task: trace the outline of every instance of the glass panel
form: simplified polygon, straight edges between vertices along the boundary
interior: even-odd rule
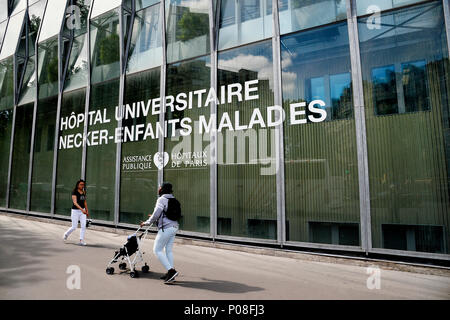
[[[425,0],[377,0],[376,2],[372,0],[357,0],[357,12],[358,16],[363,15],[370,14],[375,12],[379,12],[382,10],[386,10],[402,6],[409,5],[415,3],[422,2]]]
[[[36,42],[39,29],[43,16],[47,0],[42,0],[30,6],[28,10],[29,20],[29,55],[34,55],[34,46]]]
[[[38,41],[41,42],[46,40],[52,37],[57,35],[59,33],[62,22],[65,16],[66,1],[56,0],[48,0],[45,12],[44,18],[40,32]]]
[[[370,17],[358,20],[364,90],[371,203],[372,241],[374,248],[382,248],[439,253],[447,253],[450,246],[450,229],[449,220],[450,210],[449,191],[450,145],[449,126],[449,66],[443,10],[439,1],[391,12],[380,15],[381,29],[372,28],[368,21]]]
[[[8,17],[8,0],[0,0],[0,22],[6,20]]]
[[[97,83],[103,81],[112,79],[119,76],[120,70],[120,53],[119,18],[118,11],[114,10],[103,15],[94,20],[91,21],[90,29],[91,43],[91,61],[92,69],[91,71],[92,83]]]
[[[26,40],[27,29],[25,24],[24,22],[24,26],[22,30],[20,38],[18,47],[16,51],[16,56],[19,58],[23,58],[27,55]],[[18,72],[20,72],[19,70]]]
[[[65,86],[64,90],[68,91],[76,89],[83,87],[87,85],[88,77],[88,70],[87,41],[87,36],[88,35],[84,34],[73,39],[73,42],[70,54],[68,69],[66,75],[66,79],[64,85]]]
[[[374,96],[374,111],[376,115],[385,115],[389,114],[398,113],[397,92],[396,86],[395,65],[390,65],[388,66],[376,67],[371,70],[372,76],[373,90],[377,93]]]
[[[219,50],[267,38],[272,36],[272,12],[267,9],[267,1],[253,0],[224,0],[221,2],[219,40]]]
[[[31,190],[31,203],[30,210],[37,212],[51,212],[51,206],[52,183],[53,169],[53,160],[54,150],[55,130],[56,114],[58,99],[56,96],[43,99],[39,99],[37,108],[34,147],[32,183]]]
[[[11,132],[12,126],[13,108],[5,109],[0,108],[0,166],[3,170],[0,170],[0,207],[6,207],[6,197],[8,178],[9,157],[10,153]]]
[[[55,214],[65,215],[70,216],[72,204],[71,195],[72,190],[75,186],[75,184],[81,177],[82,147],[76,148],[63,148],[60,144],[58,147],[58,156],[56,176],[55,210]],[[61,120],[71,116],[72,112],[77,115],[85,111],[86,88],[64,93],[62,98],[61,109]],[[82,125],[77,128],[60,131],[59,137],[74,134],[72,135],[82,134],[84,127]]]
[[[54,37],[44,42],[38,44],[38,54],[39,60],[38,67],[39,99],[58,94],[58,38]]]
[[[127,69],[127,73],[130,73],[145,70],[162,64],[162,57],[161,26],[162,22],[159,16],[160,5],[156,5],[136,13],[129,53]]]
[[[12,108],[14,104],[14,77],[13,60],[13,56],[0,62],[0,110]]]
[[[119,221],[125,223],[136,224],[148,218],[148,213],[152,211],[155,202],[157,198],[158,178],[158,168],[154,164],[154,157],[158,150],[158,139],[149,137],[145,141],[142,137],[134,141],[129,141],[122,143],[121,183],[120,202],[120,210]],[[147,103],[151,99],[159,97],[160,93],[160,68],[155,69],[133,74],[126,77],[124,105],[129,104],[130,108],[136,103]],[[137,126],[141,126],[145,128],[150,125],[154,128],[159,119],[159,115],[153,115],[150,111],[147,116],[143,116],[132,119],[124,119],[122,125],[125,130],[136,130]]]
[[[76,0],[73,5],[67,7],[66,12],[66,17],[64,26],[64,30],[66,33],[74,29],[74,36],[76,37],[87,32],[87,23],[91,1],[92,0]]]
[[[26,9],[27,5],[27,0],[12,0],[11,12],[11,16],[15,15],[20,12]]]
[[[145,8],[160,2],[160,0],[136,0],[135,3],[135,10],[137,11]]]
[[[115,184],[116,152],[116,144],[108,138],[106,144],[101,138],[96,139],[97,145],[91,145],[87,147],[86,174],[86,186],[89,211],[93,219],[113,221],[114,217]],[[119,78],[111,81],[92,85],[90,96],[90,105],[89,112],[96,111],[96,115],[100,114],[103,119],[110,119],[109,123],[98,123],[89,126],[89,131],[93,136],[95,132],[98,138],[106,130],[110,135],[114,134],[117,123],[115,120],[115,109],[118,103],[119,95]]]
[[[31,135],[33,116],[34,103],[30,103],[16,108],[16,117],[14,137],[14,142],[12,160],[11,176],[10,195],[10,202],[9,207],[16,209],[26,210],[27,202],[28,180],[31,140]]]
[[[105,13],[120,6],[122,2],[122,0],[109,0],[107,1],[94,1],[94,2],[91,15],[91,19],[93,19],[104,13]]]
[[[12,57],[0,62],[0,168],[3,168],[0,171],[0,207],[6,207],[6,197],[8,174],[10,147],[13,112],[13,75],[13,70]]]
[[[280,23],[280,30],[281,34],[284,34],[296,31],[310,28],[342,20],[346,20],[347,16],[346,9],[346,0],[290,0],[290,5],[287,10],[281,10],[282,9],[287,7],[285,3],[279,3],[280,7],[279,17]]]
[[[31,56],[28,61],[19,97],[19,105],[31,102],[36,99],[36,85],[35,60],[34,56]]]
[[[210,1],[206,0],[199,0],[195,1],[187,0],[166,0],[166,24],[167,54],[167,62],[172,62],[189,58],[206,54],[210,52],[209,27],[209,9]]]
[[[201,115],[209,119],[210,110],[209,106],[205,107],[206,99],[206,94],[193,94],[192,100],[188,99],[189,92],[199,90],[207,91],[210,87],[210,57],[207,56],[167,66],[167,95],[172,97],[176,102],[177,110],[166,105],[167,110],[166,115],[168,138],[165,139],[164,147],[169,161],[164,170],[164,180],[173,184],[174,195],[181,203],[183,216],[180,222],[180,229],[190,231],[209,233],[210,201],[209,134],[201,134],[198,129],[198,122]],[[184,127],[186,124],[191,126],[192,131],[188,135]],[[187,100],[192,101],[191,108],[187,105]],[[192,122],[186,122],[182,119],[190,119]]]
[[[46,0],[41,0],[30,6],[28,10],[28,14],[29,22],[28,20],[29,30],[28,38],[29,44],[27,49],[26,46],[26,34],[25,29],[22,33],[22,39],[20,45],[19,54],[25,56],[29,56],[27,63],[21,64],[22,58],[19,58],[18,76],[20,76],[23,71],[24,75],[19,93],[19,104],[24,104],[35,100],[36,94],[35,51],[35,45],[40,24],[41,24],[42,18],[46,3]],[[19,80],[17,85],[20,85]]]
[[[430,110],[430,98],[428,84],[429,82],[426,69],[427,62],[423,60],[420,61],[401,63],[402,77],[402,81],[405,104],[405,112],[413,112]]]
[[[0,61],[7,57],[15,53],[16,48],[19,40],[22,27],[24,20],[25,11],[22,12],[12,17],[10,17],[6,32],[1,50],[0,55]]]
[[[225,90],[228,99],[220,100],[221,104],[217,108],[218,120],[218,161],[217,171],[218,179],[218,210],[218,234],[254,238],[277,239],[276,162],[276,146],[274,129],[264,125],[268,120],[267,114],[269,106],[274,105],[272,41],[266,41],[260,43],[223,52],[218,54],[218,89]],[[257,99],[248,99],[238,95],[234,95],[238,89],[250,86],[255,91],[251,94],[254,98],[257,93]],[[231,126],[225,126],[228,118]],[[254,81],[252,85],[248,85],[248,81]]]
[[[0,23],[0,50],[3,42],[3,38],[5,34],[7,26],[7,21],[5,21]]]
[[[287,120],[284,129],[285,170],[286,224],[286,240],[297,241],[360,246],[360,220],[357,153],[356,148],[355,124],[353,113],[350,54],[347,22],[281,37],[283,104]],[[326,110],[326,121],[315,123],[311,119],[320,118],[320,109]],[[316,100],[322,100],[324,107],[311,103]],[[291,123],[294,118],[303,119],[304,123]],[[303,114],[295,115],[295,113],[303,110]],[[302,108],[298,103],[305,103]]]

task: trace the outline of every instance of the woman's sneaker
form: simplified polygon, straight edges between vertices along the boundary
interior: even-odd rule
[[[162,276],[159,278],[162,280],[166,280],[167,276],[168,276],[168,272],[166,273]]]
[[[170,283],[175,281],[175,278],[178,274],[178,272],[174,269],[173,268],[168,271],[167,277],[164,282],[166,283]]]
[[[81,240],[80,239],[79,245],[82,246],[86,246],[87,245],[86,242],[85,242]]]
[[[67,239],[68,238],[66,234],[64,234],[63,239],[64,243]]]

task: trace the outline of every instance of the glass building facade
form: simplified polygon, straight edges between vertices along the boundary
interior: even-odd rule
[[[160,183],[170,181],[183,208],[179,234],[214,240],[234,241],[298,248],[320,249],[450,260],[450,66],[449,62],[450,10],[448,0],[160,0],[0,0],[0,210],[66,219],[70,217],[71,191],[78,179],[86,179],[88,204],[93,222],[120,227],[135,226],[152,212]]]

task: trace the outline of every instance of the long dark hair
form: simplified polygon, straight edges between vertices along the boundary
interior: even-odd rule
[[[78,187],[79,183],[84,182],[82,183],[87,183],[83,180],[81,179],[79,180],[78,180],[76,184],[74,190],[73,188],[73,192],[78,192]],[[85,188],[83,191],[84,194],[86,194]]]

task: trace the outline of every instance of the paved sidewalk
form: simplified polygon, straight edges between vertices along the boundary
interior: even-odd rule
[[[445,272],[441,275],[431,275],[381,269],[380,289],[367,289],[367,267],[338,263],[328,263],[265,255],[184,244],[177,241],[174,247],[175,266],[180,273],[175,284],[166,286],[159,278],[165,271],[152,252],[153,239],[149,239],[144,243],[145,258],[149,263],[151,272],[136,279],[131,279],[128,273],[121,273],[115,263],[115,275],[106,275],[105,269],[115,250],[126,242],[126,235],[88,229],[86,233],[87,248],[78,246],[79,228],[74,232],[65,244],[62,240],[62,235],[69,226],[69,222],[58,224],[36,221],[0,214],[0,299],[187,299],[191,300],[208,299],[258,300],[263,299],[423,299],[450,299],[450,272]],[[67,282],[74,277],[66,272],[69,266],[79,266],[81,289],[68,289]]]

